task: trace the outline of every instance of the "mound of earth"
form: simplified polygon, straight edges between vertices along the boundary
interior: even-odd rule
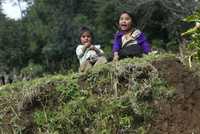
[[[200,79],[198,75],[183,66],[184,65],[177,60],[171,59],[165,59],[167,60],[157,61],[153,62],[152,64],[156,67],[160,74],[168,83],[176,88],[176,95],[172,101],[162,101],[157,103],[156,106],[159,110],[159,114],[158,115],[154,120],[152,124],[152,132],[150,133],[163,134],[199,134],[200,132]]]
[[[175,88],[175,96],[169,99],[158,100],[150,102],[157,110],[154,117],[150,123],[150,129],[147,127],[150,134],[199,134],[200,132],[200,111],[200,77],[194,72],[185,67],[178,59],[170,57],[166,58],[156,59],[150,61],[147,66],[137,67],[127,61],[127,63],[131,65],[126,68],[126,61],[125,66],[121,66],[125,72],[118,72],[119,77],[118,89],[129,89],[131,84],[137,86],[134,82],[136,81],[144,86],[144,92],[147,97],[153,93],[149,92],[145,92],[148,87],[146,88],[145,82],[149,79],[153,77],[155,72],[171,86]],[[33,112],[43,110],[43,105],[51,111],[55,111],[62,102],[57,98],[63,97],[62,94],[67,92],[62,89],[70,90],[67,95],[75,95],[75,92],[70,88],[77,88],[72,84],[76,82],[83,88],[91,90],[88,94],[94,95],[94,98],[100,94],[99,98],[105,94],[109,97],[116,93],[114,90],[110,90],[113,83],[105,79],[104,75],[106,76],[110,76],[110,66],[106,71],[101,69],[100,74],[102,75],[97,75],[97,73],[93,73],[87,74],[78,78],[80,81],[76,81],[77,78],[73,78],[69,81],[65,76],[46,78],[38,80],[40,83],[35,84],[37,80],[31,82],[33,83],[32,87],[27,84],[26,86],[22,84],[21,87],[17,85],[15,90],[10,93],[10,97],[0,95],[0,132],[11,134],[17,132],[27,134],[38,133],[38,126],[34,120]],[[127,133],[124,131],[112,131],[115,133]],[[127,79],[131,71],[132,80]],[[19,91],[24,87],[31,90]],[[120,114],[124,114],[123,110],[118,109]],[[122,92],[118,92],[118,97],[125,92],[125,91]],[[129,112],[131,116],[133,109],[128,109]],[[70,98],[62,98],[66,101],[70,100]],[[43,124],[39,124],[45,126],[47,121]],[[98,84],[95,79],[99,79]],[[23,131],[15,131],[20,129]],[[112,76],[111,79],[115,79]]]

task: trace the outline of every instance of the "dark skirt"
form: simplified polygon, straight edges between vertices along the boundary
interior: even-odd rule
[[[121,49],[120,50],[118,54],[119,54],[119,58],[121,59],[131,57],[141,57],[143,53],[143,51],[141,47],[137,44],[134,45],[126,46]]]

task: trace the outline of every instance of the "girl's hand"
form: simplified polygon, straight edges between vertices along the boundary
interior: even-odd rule
[[[87,50],[87,47],[88,49],[91,45],[92,44],[87,42],[83,44],[85,46],[83,47],[82,48],[82,52],[86,52],[84,51]]]
[[[86,48],[90,48],[92,46],[91,43],[88,42],[84,44]]]
[[[90,48],[90,50],[95,50],[96,52],[96,49],[94,45],[91,45]]]
[[[118,53],[116,52],[114,53],[113,62],[115,62],[119,60],[119,58]]]
[[[91,45],[90,48],[90,50],[94,50],[99,56],[102,54],[104,53],[102,52],[101,51],[101,50],[97,48],[93,45]]]

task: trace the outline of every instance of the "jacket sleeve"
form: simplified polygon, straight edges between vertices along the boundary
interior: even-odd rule
[[[141,33],[141,34],[138,38],[137,40],[139,45],[140,45],[143,50],[144,53],[147,54],[151,51],[150,43],[148,42],[144,34],[145,33]]]
[[[83,57],[84,53],[82,49],[83,46],[82,45],[78,45],[78,47],[76,49],[76,54],[79,60],[81,57]]]
[[[117,32],[115,35],[112,48],[112,52],[115,53],[113,52],[117,52],[121,49],[121,45],[123,33],[121,32]]]

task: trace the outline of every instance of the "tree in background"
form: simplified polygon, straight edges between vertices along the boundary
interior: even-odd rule
[[[62,0],[58,1],[52,0],[18,0],[18,2],[24,1],[28,2],[29,7],[24,13],[23,11],[24,17],[20,20],[16,21],[6,18],[0,13],[1,21],[0,19],[1,26],[0,33],[1,37],[0,44],[0,64],[9,68],[18,68],[17,71],[29,65],[30,60],[32,64],[41,65],[46,72],[55,72],[68,70],[72,69],[77,70],[78,64],[75,53],[76,44],[78,44],[78,32],[81,26],[88,26],[95,32],[95,41],[101,44],[104,50],[108,53],[110,53],[112,44],[113,35],[117,30],[117,26],[116,24],[118,15],[121,11],[126,10],[134,14],[137,27],[145,32],[150,40],[155,40],[163,41],[163,47],[160,43],[158,47],[170,48],[166,43],[178,39],[181,27],[180,20],[184,17],[190,14],[199,7],[199,1],[193,0],[189,1],[185,0],[123,0],[92,0],[88,1],[84,0]]]
[[[193,11],[195,11],[199,6],[199,1],[193,0],[189,1],[185,0],[173,0],[175,1],[169,0],[112,0],[108,2],[105,0],[101,0],[103,1],[98,1],[99,8],[97,8],[97,21],[99,25],[99,30],[103,29],[104,33],[106,29],[111,29],[106,31],[110,36],[110,31],[113,31],[117,29],[114,25],[117,19],[116,17],[118,13],[124,10],[126,10],[134,14],[135,18],[135,24],[136,22],[138,28],[146,32],[150,38],[154,39],[155,38],[161,39],[167,42],[171,40],[175,37],[178,37],[180,33],[179,29],[181,29],[182,25],[180,21],[182,19],[186,16],[191,15]],[[108,35],[103,34],[107,37]]]

